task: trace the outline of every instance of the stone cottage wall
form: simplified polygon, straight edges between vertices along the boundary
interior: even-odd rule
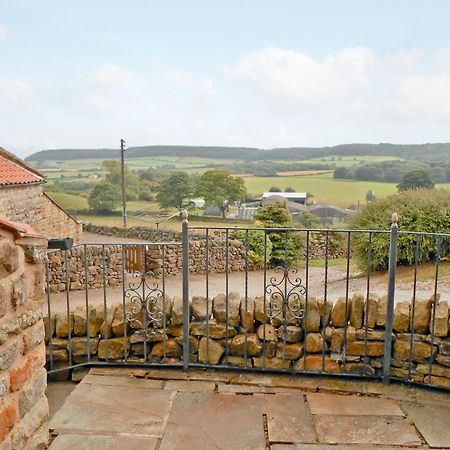
[[[367,301],[362,294],[355,294],[348,302],[347,309],[345,297],[326,302],[322,299],[309,298],[307,307],[304,299],[299,302],[307,314],[299,321],[290,311],[286,313],[287,327],[283,323],[283,316],[275,313],[270,319],[264,306],[264,299],[260,297],[246,299],[236,292],[228,295],[228,308],[225,294],[220,294],[212,299],[193,297],[190,306],[190,361],[213,365],[254,368],[285,369],[297,372],[307,371],[328,373],[382,375],[386,318],[387,298],[371,295]],[[181,363],[183,338],[183,307],[181,298],[156,298],[150,303],[150,312],[156,320],[145,338],[142,331],[143,316],[139,309],[133,310],[131,302],[122,303],[109,306],[105,314],[103,307],[79,308],[71,311],[69,321],[66,313],[59,313],[46,318],[46,341],[52,343],[53,367],[67,367],[70,351],[74,363],[87,362],[89,353],[91,361],[117,361],[126,358],[134,362],[142,361],[145,354],[147,363]],[[412,309],[410,303],[397,303],[394,318],[391,376],[426,383],[450,388],[450,360],[449,309],[447,301],[438,301],[433,314],[434,302],[430,300],[416,300],[414,312],[414,333],[412,334]],[[281,311],[282,299],[274,296],[275,310]],[[290,301],[291,311],[295,311],[295,304]],[[70,377],[68,370],[63,376]],[[225,322],[228,314],[228,328]]]
[[[58,238],[73,237],[75,242],[80,242],[82,230],[80,224],[63,210],[43,192],[43,186],[39,184],[28,185],[9,187],[0,187],[0,210],[5,218],[12,221],[24,223],[32,226],[35,231],[49,238]]]
[[[44,273],[44,264],[46,239],[31,241],[25,238],[15,241],[13,236],[0,229],[0,449],[5,450],[38,449],[46,448],[48,433],[47,421],[48,417],[48,405],[45,393],[47,382],[45,363],[44,326],[41,309],[45,294],[44,289],[45,280]]]

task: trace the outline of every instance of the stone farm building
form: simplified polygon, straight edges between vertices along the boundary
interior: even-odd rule
[[[0,147],[0,215],[7,220],[24,223],[32,226],[35,231],[49,238],[59,238],[72,237],[75,242],[80,242],[82,229],[79,223],[48,196],[43,191],[45,180],[44,176],[29,166],[22,160]]]

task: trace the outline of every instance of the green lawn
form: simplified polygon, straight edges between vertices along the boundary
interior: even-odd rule
[[[79,210],[88,208],[88,204],[87,199],[83,197],[62,192],[46,192],[49,197],[50,197],[64,209],[72,210]]]
[[[320,204],[333,204],[343,207],[347,207],[353,204],[361,203],[365,203],[366,194],[370,189],[374,192],[376,197],[381,198],[397,191],[396,184],[366,181],[339,180],[333,179],[333,173],[305,176],[275,177],[251,177],[245,178],[245,183],[249,194],[256,197],[269,190],[272,186],[281,188],[283,190],[289,185],[299,192],[311,192],[314,196],[313,200]],[[442,184],[436,186],[450,189],[450,183]]]

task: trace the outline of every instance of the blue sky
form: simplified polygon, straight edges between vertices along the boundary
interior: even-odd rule
[[[131,145],[170,144],[201,145],[237,145],[267,148],[282,146],[318,146],[354,142],[384,142],[409,143],[450,141],[450,3],[446,1],[345,1],[195,1],[41,1],[0,0],[0,145],[23,156],[40,149],[63,148],[116,147],[122,136]]]

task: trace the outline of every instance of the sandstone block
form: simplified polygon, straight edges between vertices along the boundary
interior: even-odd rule
[[[414,339],[412,347],[412,357],[414,361],[422,361],[434,356],[437,352],[437,347]],[[411,346],[410,340],[397,339],[394,343],[393,348],[394,348],[393,353],[394,358],[404,361],[408,361],[410,352]]]
[[[446,337],[449,333],[449,307],[447,302],[441,301],[436,305],[434,327],[434,332],[435,336],[442,337]],[[429,328],[433,331],[433,325],[430,320]]]
[[[317,300],[317,302],[319,310],[321,323],[321,327],[326,327],[328,324],[331,318],[331,314],[333,306],[332,302],[330,301],[325,302],[325,298],[321,298]]]
[[[437,364],[432,364],[431,367],[431,375],[450,378],[450,368]],[[425,375],[429,375],[429,371],[430,367],[429,364],[419,364],[416,366],[416,370],[420,373],[424,374]]]
[[[234,337],[237,333],[234,327],[228,326],[228,329],[225,323],[217,323],[215,319],[210,319],[209,324],[206,322],[190,322],[190,333],[196,336],[208,336],[208,332],[210,338],[219,339],[230,338]]]
[[[378,313],[379,297],[371,292],[367,300],[368,303],[366,307],[367,309],[367,316],[365,319],[365,325],[369,328],[375,328],[378,315]]]
[[[241,324],[245,330],[251,333],[255,332],[254,331],[255,323],[255,306],[253,298],[242,298],[240,302],[240,318]]]
[[[350,313],[351,308],[351,304],[350,299],[347,303],[345,297],[340,297],[334,305],[331,315],[331,321],[335,327],[343,327],[348,321]]]
[[[171,320],[171,324],[175,326],[178,325],[182,325],[183,323],[183,319],[184,315],[183,310],[183,300],[181,297],[175,296],[173,299],[172,313]],[[191,303],[189,303],[189,317],[192,314]]]
[[[429,331],[429,327],[431,314],[431,307],[432,305],[431,300],[416,299],[414,307],[414,332],[418,333],[423,334],[427,333]],[[405,329],[401,331],[406,331]]]
[[[282,341],[277,344],[276,354],[278,358],[282,358],[284,353],[285,359],[293,360],[297,360],[302,356],[304,348],[304,344],[300,343],[288,344],[284,345]]]
[[[330,350],[334,352],[340,352],[343,348],[344,338],[346,339],[347,343],[355,341],[356,337],[356,329],[352,326],[348,326],[346,331],[345,328],[334,328],[332,334],[331,339]]]
[[[268,369],[286,369],[290,367],[291,361],[287,358],[283,363],[283,359],[278,357],[272,358],[266,358],[265,360],[261,357],[257,357],[253,358],[253,366],[257,368],[261,368],[264,367]]]
[[[340,366],[338,362],[332,359],[327,355],[323,360],[321,355],[306,355],[299,359],[293,366],[295,370],[302,371],[318,372],[339,373],[340,371]]]
[[[278,339],[277,330],[273,325],[267,324],[263,324],[258,327],[257,332],[258,337],[262,340],[271,341],[277,341]]]
[[[178,342],[174,339],[168,339],[167,341],[159,342],[154,345],[150,354],[154,357],[159,357],[163,356],[170,357],[181,357],[183,352],[182,346],[178,344]]]
[[[278,334],[283,340],[284,338],[285,332],[286,330],[286,342],[291,343],[301,342],[301,341],[303,337],[303,330],[301,327],[293,325],[289,325],[285,328],[281,326],[278,330]]]
[[[194,318],[198,321],[202,321],[206,320],[206,318],[211,316],[212,312],[212,300],[206,298],[202,296],[194,296],[192,299],[192,311]]]
[[[385,327],[386,323],[387,308],[388,304],[388,299],[387,295],[380,297],[378,301],[378,309],[376,321],[376,326],[381,327]]]
[[[209,339],[203,336],[199,343],[198,354],[198,360],[203,363],[210,364],[218,364],[225,350],[223,346],[213,339]]]
[[[229,325],[236,327],[240,322],[240,301],[241,303],[240,295],[236,292],[231,292],[228,296],[228,302],[225,294],[219,294],[214,297],[213,302],[213,314],[215,319],[219,322],[226,322],[227,316],[227,304],[228,306],[228,321]]]
[[[302,321],[302,328],[308,332],[316,332],[320,331],[321,317],[317,300],[313,297],[308,299],[308,303],[304,305],[304,315]],[[322,310],[324,306],[322,303]]]
[[[405,302],[399,302],[395,307],[394,313],[393,326],[394,331],[401,332],[406,332],[409,330],[410,316],[410,304]]]
[[[69,333],[73,333],[73,314],[69,312],[69,316],[67,313],[57,313],[56,316],[56,336],[59,337],[68,337]]]
[[[350,323],[355,329],[361,328],[363,324],[365,302],[364,297],[360,294],[357,293],[353,295],[351,302]]]
[[[70,346],[68,344],[68,349],[72,351],[72,355],[77,356],[84,356],[88,354],[93,355],[97,353],[98,343],[99,342],[98,338],[89,338],[89,340],[85,337],[72,337]]]
[[[445,387],[450,388],[450,378],[445,377],[431,376],[432,377],[426,376],[425,375],[424,380],[425,383],[437,385]]]
[[[382,356],[384,353],[384,342],[378,341],[367,341],[367,356],[373,357]],[[349,343],[347,347],[347,354],[352,355],[358,355],[362,356],[365,355],[365,341],[355,341]]]
[[[236,356],[245,356],[245,347],[247,347],[247,356],[257,356],[261,355],[262,351],[262,346],[261,342],[258,337],[256,333],[249,333],[246,340],[246,334],[240,334],[234,337],[230,345],[230,351],[231,355]]]
[[[305,345],[305,349],[307,353],[321,353],[323,349],[327,350],[327,346],[325,341],[323,338],[322,334],[318,333],[308,333],[306,336]]]
[[[450,356],[447,356],[439,354],[436,357],[436,362],[440,364],[450,368]]]
[[[121,359],[128,355],[130,349],[130,345],[129,338],[119,337],[117,338],[103,339],[99,341],[98,348],[98,359]]]
[[[193,336],[189,336],[189,353],[193,354],[198,352],[199,344],[199,339]],[[183,337],[179,337],[175,339],[178,344],[182,346],[183,346]]]

